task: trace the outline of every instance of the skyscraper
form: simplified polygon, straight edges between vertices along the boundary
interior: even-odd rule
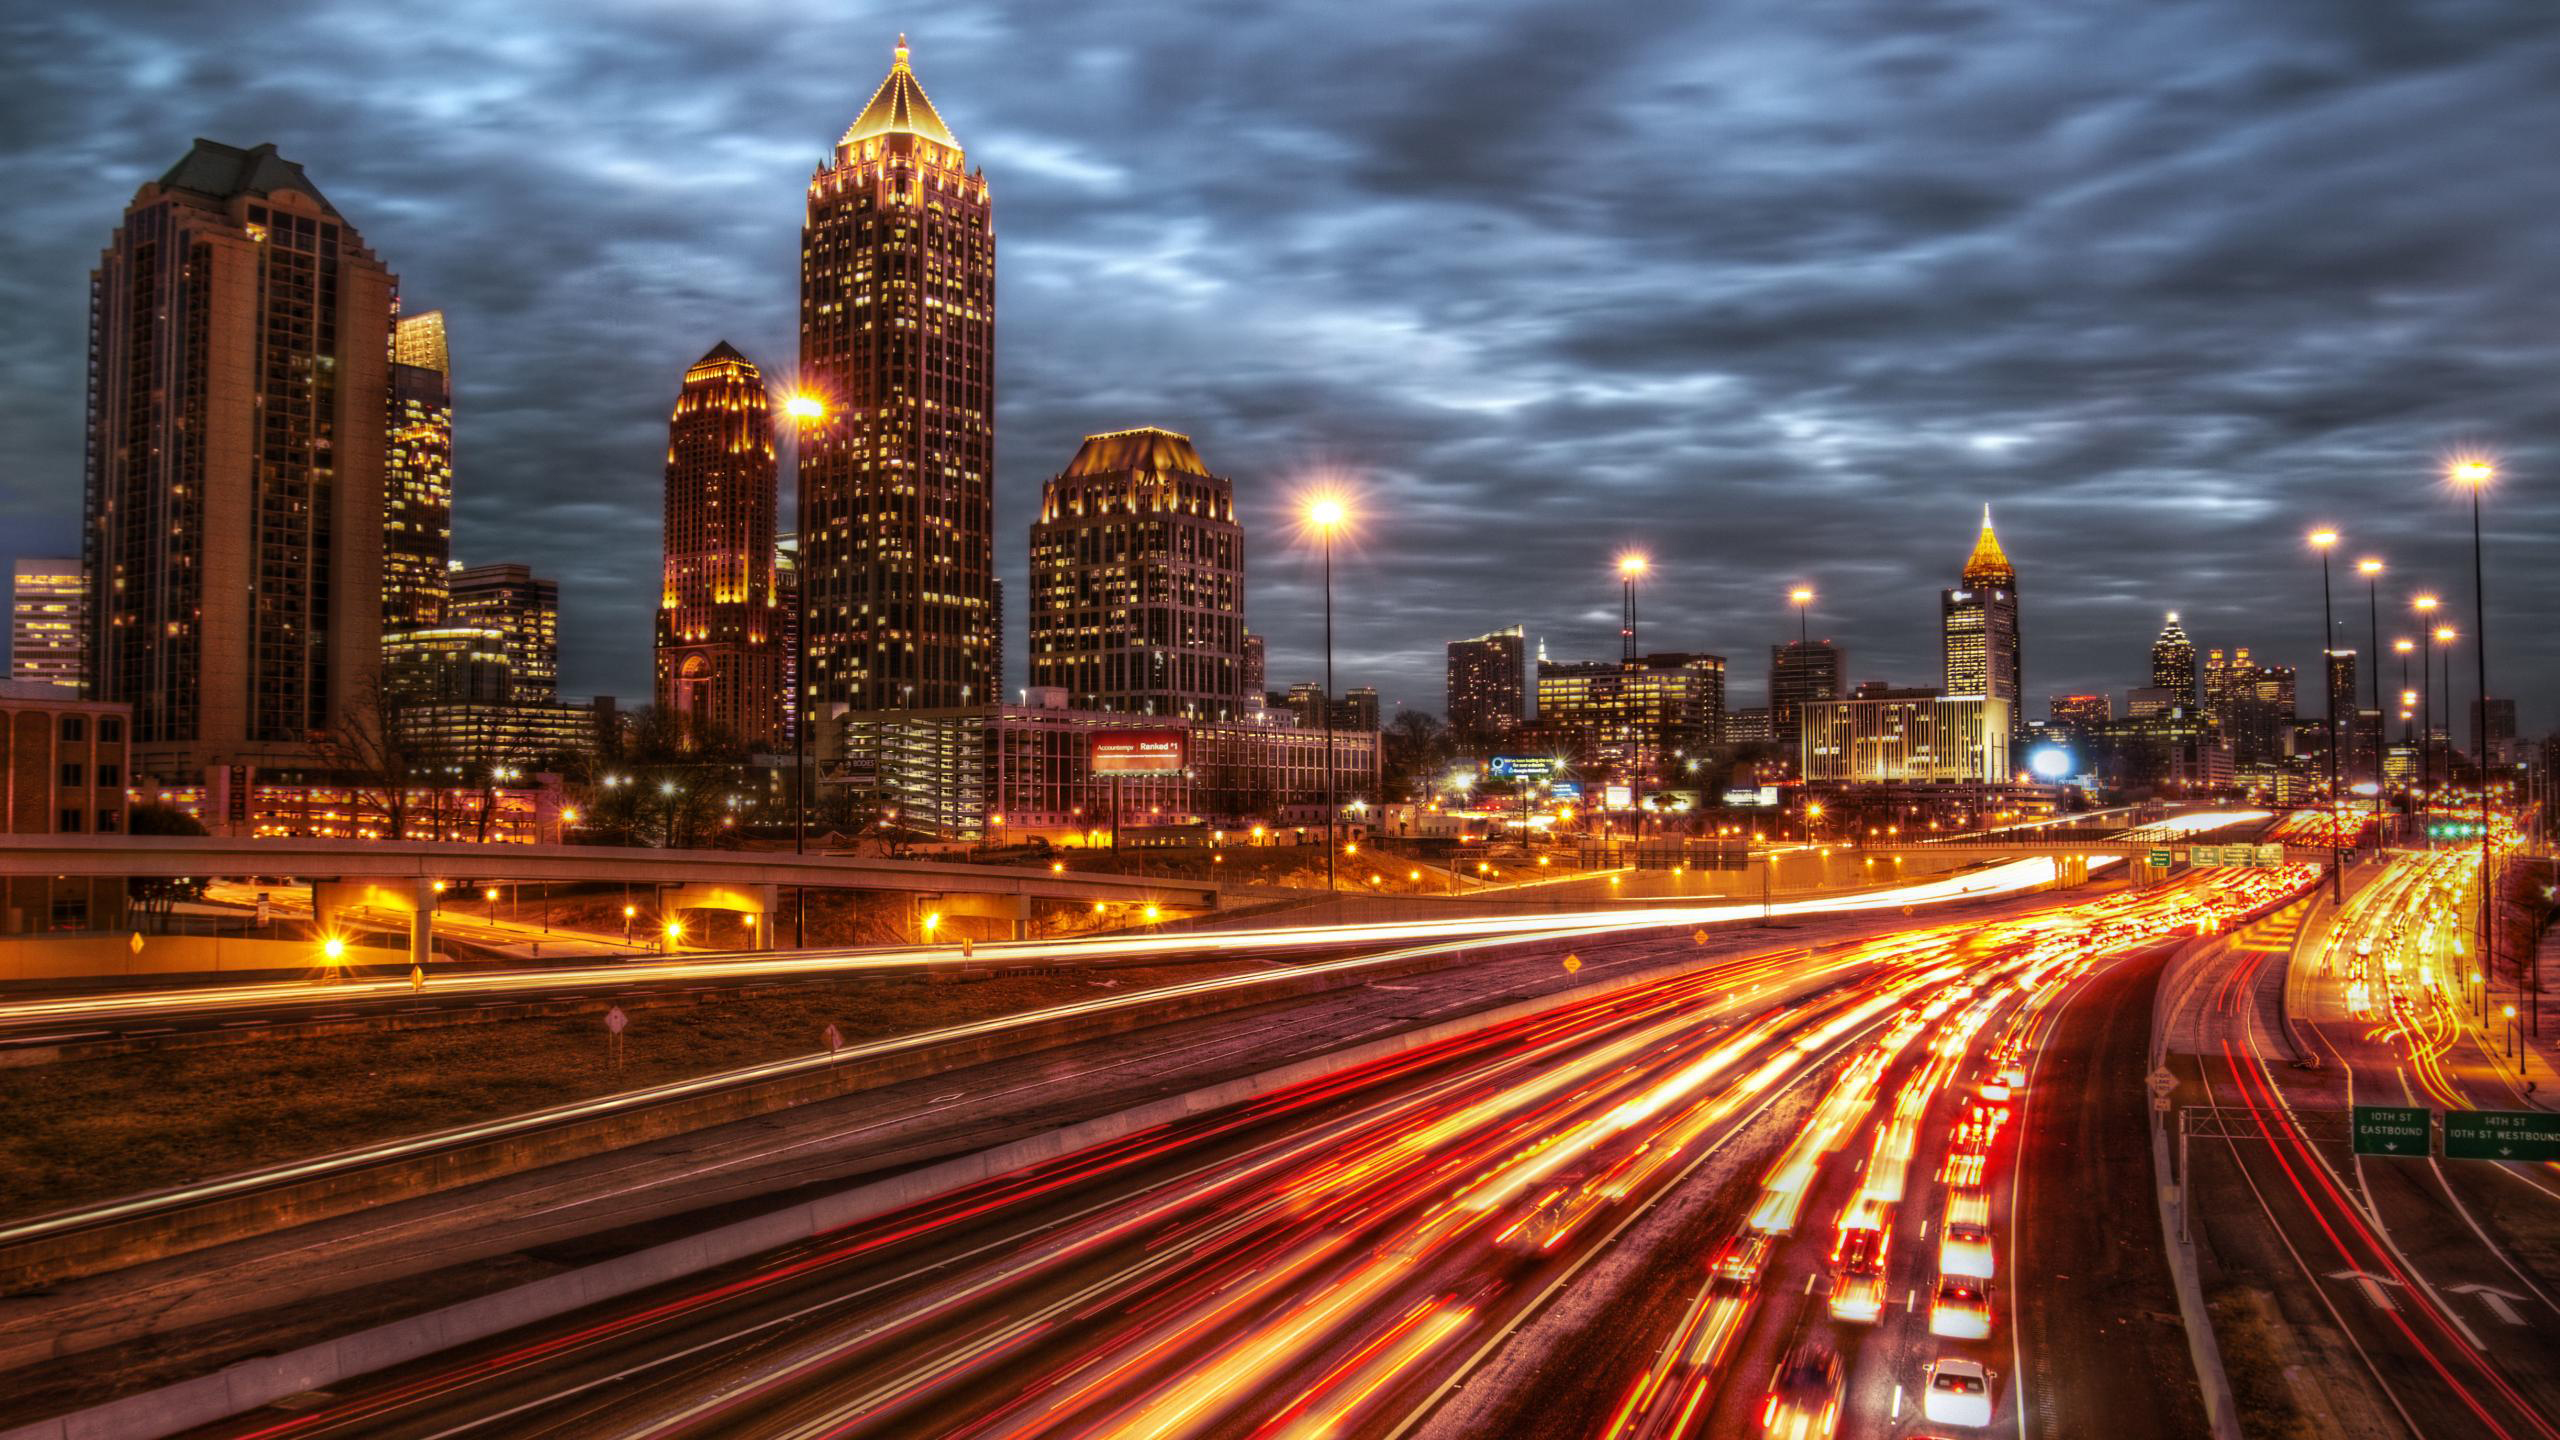
[[[1524,628],[1517,625],[1469,639],[1448,642],[1446,649],[1446,717],[1449,728],[1462,737],[1495,738],[1517,730],[1525,718],[1526,690],[1526,652]]]
[[[1723,741],[1726,667],[1723,657],[1703,653],[1669,652],[1644,655],[1633,661],[1563,663],[1539,660],[1537,680],[1538,728],[1569,736],[1579,757],[1609,764],[1620,777],[1645,780],[1682,774],[1682,762]]]
[[[176,166],[138,191],[91,276],[86,556],[94,695],[132,705],[135,769],[163,779],[194,778],[209,764],[309,762],[318,737],[365,721],[381,659],[384,472],[394,279],[301,169],[266,144],[245,150],[200,139]]]
[[[656,637],[656,700],[698,726],[715,728],[760,749],[775,747],[781,738],[782,630],[775,565],[778,488],[772,418],[763,374],[724,340],[687,369],[672,412],[665,473],[662,590]]]
[[[1843,652],[1830,641],[1799,641],[1771,647],[1769,725],[1772,738],[1790,758],[1800,754],[1803,707],[1812,701],[1838,699],[1844,694]]]
[[[18,558],[13,565],[10,679],[52,685],[76,694],[85,682],[87,585],[78,558]]]
[[[453,410],[442,313],[431,311],[398,319],[394,330],[388,422],[383,539],[383,624],[386,632],[440,626],[445,617],[453,496]]]
[[[2248,765],[2276,759],[2290,752],[2291,726],[2296,714],[2296,677],[2292,667],[2257,664],[2246,646],[2229,651],[2218,648],[2208,650],[2202,671],[2202,710],[2232,743],[2236,764]]]
[[[1267,649],[1264,637],[1247,629],[1244,634],[1239,659],[1239,704],[1248,712],[1264,709],[1266,703]]]
[[[2197,651],[2182,626],[2177,611],[2168,613],[2165,625],[2151,648],[2151,689],[2169,691],[2177,705],[2191,706],[2195,705],[2198,687]]]
[[[992,553],[994,245],[985,173],[964,169],[964,153],[913,75],[903,35],[888,76],[809,181],[803,234],[800,375],[826,412],[802,428],[797,474],[807,498],[801,545],[809,618],[807,686],[817,701],[868,711],[993,703],[996,667]]]
[[[558,654],[558,588],[555,580],[533,574],[527,565],[502,563],[449,569],[448,625],[497,632],[503,639],[510,672],[511,699],[517,703],[551,703],[557,698]]]
[[[1989,505],[1985,506],[1977,543],[1962,568],[1959,587],[1942,592],[1945,692],[1952,696],[1983,696],[2008,701],[2013,715],[2021,696],[2022,662],[2016,575],[1994,534]]]
[[[1142,428],[1087,436],[1065,469],[1044,484],[1040,513],[1030,532],[1029,685],[1064,689],[1075,707],[1203,719],[1231,719],[1243,708],[1244,539],[1234,515],[1231,481],[1208,472],[1188,437],[1164,429]]]

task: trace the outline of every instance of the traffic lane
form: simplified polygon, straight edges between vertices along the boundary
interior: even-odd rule
[[[368,1418],[364,1423],[374,1427],[364,1433],[374,1433],[381,1432],[386,1422],[379,1416]],[[675,1384],[674,1389],[677,1394],[687,1393],[688,1389],[697,1382],[693,1377],[688,1378]],[[457,1401],[453,1396],[446,1396],[439,1402],[445,1413],[451,1413]],[[731,1353],[728,1346],[718,1347],[723,1355]],[[474,1399],[472,1403],[482,1403],[479,1399]],[[505,1409],[506,1405],[500,1405],[496,1408]],[[627,1366],[628,1362],[617,1362]],[[400,1433],[395,1430],[386,1433]],[[535,1388],[540,1389],[541,1385],[537,1384]],[[523,1403],[518,1400],[511,1403]],[[777,1295],[781,1292],[770,1292]]]
[[[2082,1435],[2185,1437],[2207,1433],[2206,1419],[2155,1213],[2145,1075],[2151,1007],[2171,947],[2105,967],[2058,999],[2041,1031],[2020,1109],[2005,1284],[2018,1344],[2013,1363],[2031,1399],[2021,1434],[2055,1440]]]
[[[2353,1202],[2351,1191],[2287,1107],[2266,1057],[2271,1043],[2258,1019],[2269,975],[2281,970],[2263,955],[2248,957],[2217,987],[2216,1009],[2226,1022],[2201,1070],[2206,1103],[2230,1107],[2244,1138],[2207,1147],[2232,1168],[2223,1171],[2222,1202],[2254,1207],[2272,1227],[2290,1273],[2273,1276],[2281,1308],[2292,1323],[2317,1325],[2323,1313],[2360,1358],[2383,1407],[2425,1434],[2442,1427],[2475,1428],[2499,1436],[2560,1436],[2535,1402],[2423,1286],[2417,1285],[2383,1233]],[[2212,1187],[2218,1175],[2210,1155],[2199,1170],[2198,1218],[2221,1213]]]

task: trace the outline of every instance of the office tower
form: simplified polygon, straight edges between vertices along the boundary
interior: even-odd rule
[[[1356,732],[1375,732],[1381,729],[1381,709],[1379,695],[1374,687],[1362,686],[1347,689],[1334,708],[1334,729]]]
[[[1525,718],[1526,690],[1526,650],[1524,629],[1517,625],[1470,639],[1447,642],[1446,651],[1446,719],[1450,730],[1463,737],[1495,738],[1516,731]]]
[[[2177,612],[2169,612],[2164,626],[2151,648],[2151,689],[2168,692],[2175,705],[2192,706],[2196,703],[2199,677],[2195,647],[2182,626]]]
[[[1063,689],[1075,708],[1217,720],[1233,719],[1241,710],[1245,547],[1229,481],[1206,470],[1188,437],[1163,429],[1141,428],[1087,436],[1066,468],[1043,485],[1040,513],[1030,531],[1029,685]]]
[[[384,492],[383,565],[383,625],[386,632],[441,626],[444,620],[453,498],[453,410],[442,313],[431,311],[397,320],[393,332]]]
[[[2227,651],[2216,647],[2207,652],[2201,672],[2203,714],[2217,724],[2232,743],[2235,762],[2244,766],[2276,759],[2285,754],[2296,709],[2295,674],[2291,667],[2262,665],[2254,661],[2246,646]]]
[[[1265,707],[1265,691],[1267,671],[1267,649],[1264,637],[1248,630],[1244,633],[1239,659],[1239,684],[1240,704],[1246,711],[1259,710]]]
[[[1668,652],[1642,656],[1632,662],[1539,662],[1537,685],[1538,729],[1568,738],[1578,754],[1614,767],[1619,774],[1632,777],[1672,776],[1683,762],[1722,741],[1725,704],[1725,660],[1717,655]]]
[[[777,537],[774,558],[782,681],[778,718],[783,744],[797,745],[799,714],[799,636],[800,618],[797,533],[783,533]]]
[[[2502,697],[2473,698],[2468,707],[2468,727],[2460,741],[2477,747],[2482,733],[2483,708],[2486,710],[2486,744],[2485,763],[2493,767],[2517,764],[2517,707],[2514,699]]]
[[[77,695],[84,683],[87,630],[86,624],[87,586],[79,558],[18,558],[13,566],[10,678],[16,682],[50,684]]]
[[[1301,681],[1292,684],[1286,693],[1285,708],[1294,716],[1298,729],[1319,730],[1326,728],[1328,700],[1321,683],[1313,681]]]
[[[1844,653],[1830,641],[1801,641],[1771,647],[1768,718],[1771,736],[1791,758],[1799,752],[1803,706],[1811,701],[1837,699],[1843,694]]]
[[[797,477],[806,495],[802,577],[808,589],[808,687],[817,701],[870,711],[995,703],[992,540],[994,251],[989,194],[983,171],[965,171],[963,151],[916,81],[902,36],[889,75],[813,176],[807,192],[801,282],[800,382],[824,405],[824,416],[802,422]]]
[[[365,722],[381,658],[384,471],[394,279],[301,169],[266,144],[244,150],[201,139],[175,167],[138,191],[91,276],[85,556],[94,696],[133,706],[134,766],[144,774],[171,780],[198,778],[208,765],[310,762],[321,737]]]
[[[2325,730],[2331,715],[2339,716],[2339,726],[2352,742],[2354,721],[2359,712],[2357,684],[2357,651],[2330,649],[2324,655],[2328,693],[2319,719]],[[2341,764],[2351,777],[2355,751],[2351,748],[2341,751]]]
[[[1994,535],[1989,505],[1985,506],[1978,540],[1961,571],[1959,588],[1942,591],[1945,692],[1952,696],[1984,696],[2009,701],[2013,713],[2021,694],[2022,664],[2016,574]]]
[[[685,717],[689,727],[714,729],[758,749],[772,749],[782,736],[783,630],[775,567],[778,485],[772,419],[764,376],[748,358],[723,340],[686,370],[671,417],[664,483],[662,595],[656,630],[655,702]]]
[[[449,571],[448,625],[498,632],[503,639],[510,670],[511,699],[518,703],[550,703],[556,699],[558,668],[558,593],[556,580],[534,575],[526,565],[501,563],[468,567],[454,566]]]
[[[2111,696],[2100,694],[2055,695],[2049,701],[2050,719],[2054,725],[2085,729],[2109,723],[2114,719]]]
[[[1805,711],[1801,774],[1808,783],[1830,785],[1940,783],[1998,784],[2010,779],[2009,754],[2014,721],[2007,700],[1880,686],[1871,695],[1863,685],[1852,699],[1808,702]]]

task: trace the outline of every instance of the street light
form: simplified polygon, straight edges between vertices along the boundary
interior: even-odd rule
[[[2440,603],[2433,593],[2421,593],[2412,598],[2412,608],[2420,617],[2421,659],[2420,673],[2422,701],[2420,719],[2421,772],[2419,779],[2419,794],[2423,805],[2432,784],[2432,701],[2434,682],[2432,640],[2433,630],[2432,618]]]
[[[1789,600],[1799,611],[1800,627],[1799,648],[1809,648],[1809,608],[1816,598],[1816,591],[1811,586],[1797,586],[1790,591]]]
[[[1326,823],[1326,842],[1328,893],[1336,892],[1336,762],[1334,750],[1333,701],[1334,688],[1332,574],[1335,536],[1349,523],[1347,502],[1337,494],[1321,492],[1309,498],[1305,508],[1305,523],[1318,539],[1322,551],[1325,652],[1325,678],[1322,704]]]
[[[1649,557],[1640,551],[1629,550],[1619,553],[1615,568],[1622,584],[1622,670],[1632,671],[1638,663],[1638,623],[1636,584],[1649,572]],[[1635,813],[1635,830],[1639,846],[1644,834],[1643,789],[1646,748],[1640,724],[1632,740],[1630,797]]]
[[[2371,673],[2370,688],[2376,719],[2376,740],[2373,808],[2376,852],[2380,854],[2383,831],[2383,715],[2380,697],[2378,587],[2379,578],[2385,571],[2385,563],[2379,557],[2363,557],[2358,562],[2358,572],[2368,580],[2369,618],[2369,645],[2367,665]],[[2357,728],[2351,719],[2351,729]]]
[[[2324,529],[2311,533],[2308,543],[2320,554],[2324,609],[2324,636],[2320,651],[2324,662],[2323,679],[2328,698],[2327,710],[2330,787],[2326,808],[2329,833],[2327,842],[2333,904],[2343,903],[2343,894],[2337,830],[2337,805],[2339,793],[2339,756],[2341,741],[2337,712],[2337,688],[2326,672],[2334,657],[2335,633],[2330,580],[2330,552],[2341,538],[2335,530]]]
[[[2447,482],[2469,493],[2473,525],[2475,614],[2474,633],[2477,693],[2476,710],[2476,758],[2480,787],[2481,865],[2480,951],[2485,968],[2495,969],[2495,913],[2487,719],[2489,691],[2487,683],[2485,625],[2485,578],[2482,540],[2481,495],[2497,478],[2496,466],[2483,456],[2456,456],[2446,469]],[[2530,960],[2519,955],[2518,993],[2522,993]],[[2539,1033],[2539,1005],[2534,1007],[2534,1030]]]

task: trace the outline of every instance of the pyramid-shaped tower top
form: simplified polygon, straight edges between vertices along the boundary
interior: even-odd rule
[[[2015,588],[2015,572],[1998,541],[1993,528],[1990,506],[1985,503],[1982,526],[1978,539],[1962,570],[1963,581],[1969,588]]]
[[[902,134],[918,136],[957,150],[959,144],[942,120],[910,68],[910,53],[905,35],[901,34],[895,49],[892,69],[838,144],[846,147],[887,135]]]

